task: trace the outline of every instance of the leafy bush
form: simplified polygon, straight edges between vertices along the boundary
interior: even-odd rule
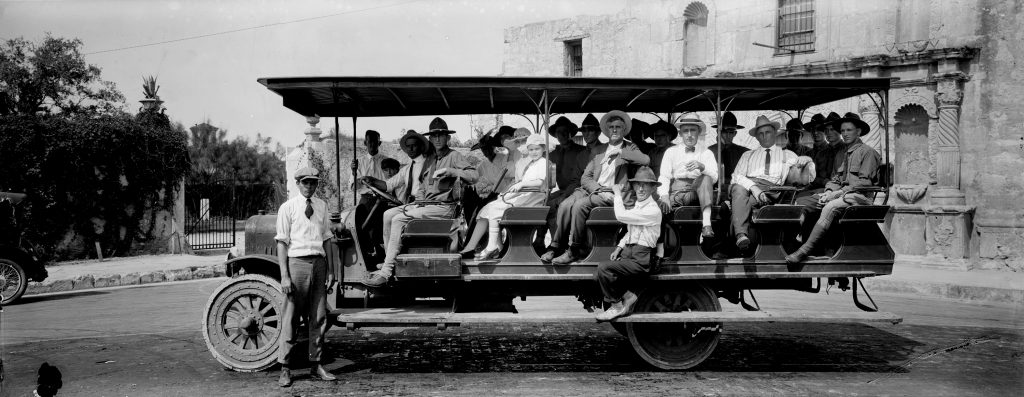
[[[120,113],[93,116],[75,115],[38,116],[16,115],[0,117],[0,190],[21,191],[29,194],[28,203],[24,205],[26,225],[49,259],[71,259],[87,257],[95,240],[105,248],[105,255],[125,255],[152,239],[157,216],[161,210],[172,211],[179,184],[189,168],[186,137],[183,131],[172,129],[165,115],[154,112],[144,112],[136,116]]]

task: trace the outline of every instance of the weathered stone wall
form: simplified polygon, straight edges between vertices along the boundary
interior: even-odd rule
[[[977,15],[979,19],[978,31],[986,34],[976,69],[971,70],[971,79],[965,86],[963,110],[961,121],[963,159],[961,184],[969,202],[977,206],[973,238],[974,250],[978,257],[976,267],[1024,271],[1024,143],[1024,98],[1021,94],[1024,90],[1024,15],[1022,0],[1010,1],[987,0],[982,2]]]

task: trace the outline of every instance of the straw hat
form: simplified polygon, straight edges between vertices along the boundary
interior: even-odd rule
[[[612,117],[620,117],[624,121],[625,127],[622,133],[624,139],[628,135],[631,129],[632,124],[632,120],[630,116],[626,113],[622,111],[616,110],[612,110],[605,114],[602,118],[600,122],[600,126],[602,133],[606,136],[610,135],[607,125],[609,121]]]
[[[757,137],[757,131],[760,127],[767,126],[771,126],[775,130],[775,134],[777,135],[784,132],[784,130],[780,130],[780,123],[770,121],[765,115],[760,115],[756,120],[755,125],[748,130],[748,134],[753,137]]]
[[[697,126],[699,130],[698,135],[704,135],[706,131],[706,127],[705,123],[695,116],[696,117],[690,118],[683,118],[677,119],[674,125],[677,130],[681,127],[685,125],[692,125]]]

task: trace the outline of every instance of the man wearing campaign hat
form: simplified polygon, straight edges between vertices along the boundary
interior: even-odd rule
[[[738,130],[746,128],[737,124],[736,116],[731,112],[725,112],[722,118],[722,125],[719,136],[719,142],[708,147],[714,156],[716,161],[719,166],[719,175],[723,182],[724,189],[728,189],[731,183],[731,177],[742,154],[748,150],[746,147],[732,143]],[[717,129],[719,125],[713,125],[711,129]],[[721,200],[725,200],[724,196]]]
[[[779,123],[770,121],[766,116],[762,115],[757,118],[755,126],[749,130],[749,134],[757,139],[761,147],[744,153],[738,162],[733,175],[730,195],[732,211],[731,218],[732,231],[736,237],[736,247],[743,251],[748,250],[750,243],[748,232],[751,216],[754,208],[774,203],[778,198],[778,194],[767,191],[771,187],[783,185],[787,178],[790,166],[797,165],[798,156],[776,145],[776,138],[783,134]],[[810,162],[810,158],[802,157],[804,162]]]
[[[596,146],[597,153],[592,153],[594,159],[589,162],[581,180],[581,186],[568,198],[560,203],[555,219],[555,226],[551,244],[540,260],[558,265],[565,265],[575,261],[582,257],[587,237],[586,222],[590,212],[596,206],[610,206],[613,202],[612,186],[627,184],[627,176],[635,172],[636,167],[649,165],[649,157],[641,152],[636,145],[624,139],[630,131],[631,117],[624,112],[615,110],[608,113],[603,117],[599,127],[609,140],[607,144]],[[632,201],[632,189],[624,188],[628,193]],[[563,251],[561,256],[556,257],[559,251]]]
[[[473,164],[462,154],[451,149],[448,145],[450,135],[456,131],[449,130],[445,121],[438,116],[430,123],[427,134],[430,143],[436,152],[426,158],[419,174],[414,171],[409,176],[413,196],[412,200],[425,201],[419,204],[415,202],[387,210],[383,217],[384,239],[386,243],[385,256],[381,269],[370,274],[362,282],[365,286],[378,287],[385,285],[393,275],[397,257],[400,251],[400,236],[411,219],[450,219],[457,215],[452,213],[462,191],[461,183],[475,184],[478,178],[478,174]]]
[[[582,135],[585,145],[586,163],[588,163],[599,153],[603,153],[606,143],[601,143],[599,139],[602,133],[601,124],[597,118],[592,114],[588,114],[581,123],[579,129]]]
[[[308,358],[311,364],[310,372],[313,377],[328,381],[337,379],[320,365],[327,320],[326,298],[332,288],[334,273],[328,269],[325,245],[333,235],[326,202],[314,196],[320,179],[316,168],[304,167],[296,172],[295,179],[301,193],[282,204],[278,211],[275,236],[281,283],[281,292],[287,297],[281,318],[281,333],[278,360],[282,367],[278,383],[282,387],[290,386],[292,381],[289,364],[291,351],[299,338],[295,333],[301,316],[307,318],[309,343]]]
[[[660,185],[657,192],[660,200],[669,208],[699,204],[702,209],[702,236],[706,239],[714,237],[711,222],[711,207],[713,203],[713,185],[718,181],[718,166],[710,150],[696,147],[701,137],[705,134],[705,123],[695,117],[678,119],[675,124],[682,138],[682,144],[669,148],[665,155],[658,178]]]
[[[871,204],[872,200],[857,190],[858,188],[876,186],[878,181],[881,158],[877,151],[862,142],[861,137],[870,131],[870,126],[855,113],[847,113],[844,117],[834,122],[839,128],[842,139],[846,145],[843,160],[836,169],[831,180],[826,186],[823,193],[798,200],[798,204],[804,205],[807,209],[820,210],[820,217],[815,223],[812,230],[798,250],[786,257],[788,263],[799,263],[806,259],[824,235],[840,211],[854,205]],[[808,216],[803,221],[808,222]]]
[[[803,124],[798,118],[793,118],[786,122],[785,131],[786,133],[787,141],[784,149],[789,150],[799,156],[810,156],[810,148],[799,143],[804,133],[807,133]]]
[[[651,126],[650,128],[654,141],[654,147],[647,153],[650,158],[650,167],[658,176],[661,164],[668,149],[674,146],[673,142],[678,136],[678,130],[676,126],[671,123],[660,120]]]
[[[627,226],[626,232],[609,258],[610,262],[601,262],[596,271],[595,276],[602,291],[605,300],[611,304],[609,309],[596,315],[597,321],[609,321],[629,314],[637,300],[637,295],[624,287],[637,276],[645,275],[650,272],[652,256],[660,236],[662,224],[662,211],[651,195],[661,183],[649,167],[640,167],[633,178],[628,179],[636,196],[636,204],[628,210],[624,205],[622,186],[613,185],[613,205],[616,219]]]

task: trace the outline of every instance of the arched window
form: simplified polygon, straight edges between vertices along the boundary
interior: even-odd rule
[[[921,184],[928,183],[930,179],[929,172],[931,165],[928,146],[928,132],[930,117],[922,106],[915,104],[909,104],[899,109],[895,115],[895,182],[901,184]]]
[[[702,2],[692,2],[684,9],[684,65],[691,67],[707,65],[707,31],[708,9]]]

